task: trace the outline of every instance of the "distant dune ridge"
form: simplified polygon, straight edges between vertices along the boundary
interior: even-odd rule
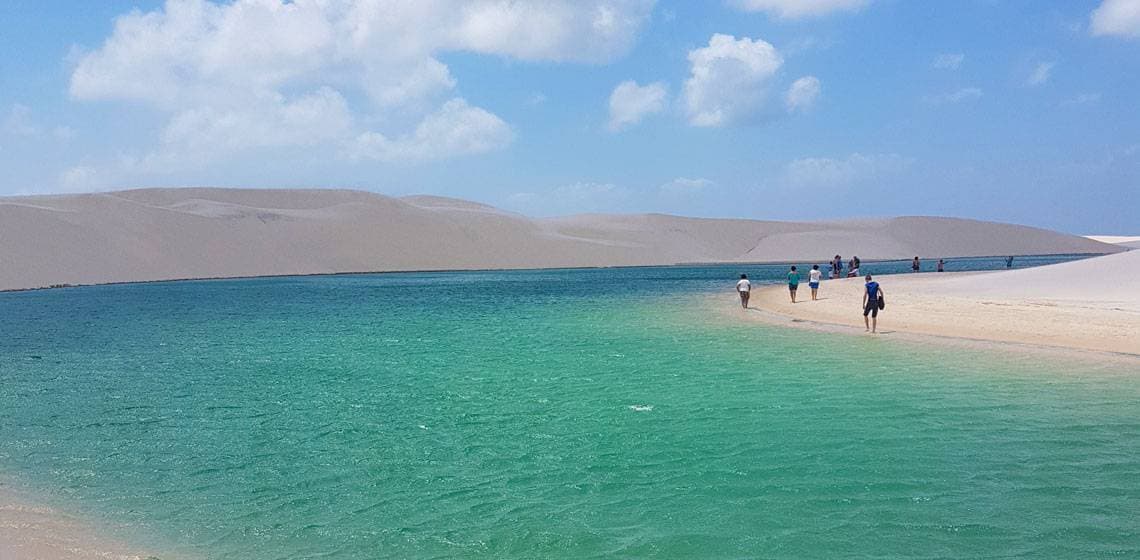
[[[704,262],[824,261],[836,253],[870,259],[1028,254],[1118,252],[1120,247],[1081,237],[1027,227],[949,218],[917,217],[813,223],[691,218],[654,214],[628,215],[585,215],[536,220],[478,203],[433,196],[390,197],[362,191],[182,188],[134,190],[93,194],[0,198],[0,289],[21,289],[54,285],[201,278],[381,271],[653,265]]]

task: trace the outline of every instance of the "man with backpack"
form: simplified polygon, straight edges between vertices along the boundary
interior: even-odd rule
[[[869,274],[865,276],[866,283],[863,298],[863,312],[866,330],[873,334],[877,334],[877,313],[885,307],[885,301],[883,297],[883,291],[879,284],[872,280],[872,276]],[[867,319],[870,314],[870,320]]]

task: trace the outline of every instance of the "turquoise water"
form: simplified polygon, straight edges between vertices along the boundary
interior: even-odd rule
[[[1139,557],[1140,543],[1140,363],[1124,360],[1094,361],[937,346],[735,323],[731,287],[737,267],[679,268],[376,275],[123,285],[0,295],[0,470],[10,481],[107,528],[113,535],[179,558],[514,558]],[[783,267],[747,267],[751,277],[779,279]],[[881,273],[907,263],[878,263]],[[960,266],[998,266],[988,260]],[[710,300],[710,288],[729,292]]]

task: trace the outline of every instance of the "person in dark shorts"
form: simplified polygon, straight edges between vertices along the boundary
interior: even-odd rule
[[[863,298],[863,312],[866,330],[873,334],[877,333],[877,314],[880,308],[880,299],[883,295],[883,291],[879,284],[872,280],[872,276],[869,274],[865,276],[866,283]],[[867,319],[869,314],[870,320]]]
[[[912,273],[916,273],[920,272],[921,267],[919,257],[915,256],[911,265]]]
[[[799,274],[796,266],[791,266],[790,271],[788,274],[788,284],[791,300],[792,304],[796,303],[796,295],[800,278]]]
[[[740,279],[736,285],[736,289],[740,297],[742,308],[747,309],[750,295],[750,282],[747,278],[747,274],[741,274]]]
[[[937,264],[937,272],[944,272],[944,260],[940,258]]]

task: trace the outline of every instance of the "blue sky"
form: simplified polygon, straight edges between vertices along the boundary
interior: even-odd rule
[[[208,0],[65,2],[6,0],[0,14],[0,194],[81,192],[155,186],[348,187],[395,195],[430,193],[476,200],[533,215],[653,211],[689,215],[775,219],[817,219],[924,214],[1008,221],[1079,233],[1138,234],[1140,209],[1140,0],[915,2],[900,0],[741,0],[690,2],[638,0],[458,1]]]

